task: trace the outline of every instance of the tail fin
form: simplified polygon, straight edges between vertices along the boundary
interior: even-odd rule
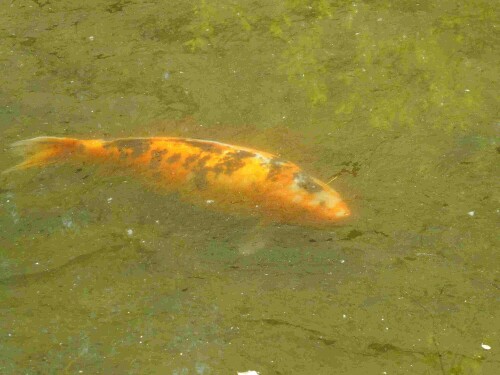
[[[19,164],[11,168],[4,171],[3,173],[7,173],[12,171],[21,170],[37,166],[43,166],[61,161],[63,161],[65,156],[68,157],[76,150],[81,141],[70,138],[46,137],[39,137],[16,142],[11,145],[15,152],[24,156],[25,160]]]

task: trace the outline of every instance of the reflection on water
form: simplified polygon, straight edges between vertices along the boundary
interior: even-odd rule
[[[108,173],[93,165],[60,165],[0,175],[0,304],[1,308],[0,367],[2,373],[99,373],[234,374],[252,370],[264,374],[340,374],[390,373],[493,374],[498,366],[498,334],[494,329],[498,240],[494,230],[499,214],[496,179],[498,161],[497,76],[494,3],[485,0],[462,5],[451,1],[410,3],[381,1],[340,3],[328,1],[245,2],[204,0],[157,3],[122,1],[103,5],[99,2],[5,2],[1,4],[1,66],[7,74],[0,89],[1,171],[21,161],[8,148],[9,143],[42,135],[87,139],[168,136],[208,139],[265,150],[292,161],[340,192],[353,213],[346,223],[323,228],[260,221],[258,217],[214,211],[185,201],[176,194],[145,187],[135,175]]]

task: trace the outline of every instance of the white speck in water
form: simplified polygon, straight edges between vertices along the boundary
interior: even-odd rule
[[[466,92],[470,92],[470,90],[468,89],[463,90]]]
[[[35,265],[39,265],[39,262],[35,262]]]
[[[95,40],[94,39],[94,36],[90,36],[87,38],[91,41]]]
[[[345,319],[347,318],[347,315],[345,314],[344,313],[342,317]]]
[[[491,348],[492,347],[486,344],[482,343],[481,346],[484,350],[490,350]]]
[[[260,373],[256,371],[252,370],[248,370],[250,371],[238,372],[237,371],[237,375],[259,375]]]
[[[343,263],[341,264],[345,263],[345,261],[343,258],[341,261],[340,259],[340,263]]]
[[[212,200],[206,200],[206,203],[208,204],[212,204],[216,201]]]
[[[64,227],[69,228],[71,228],[73,226],[73,222],[72,222],[71,218],[63,217],[62,219],[62,223]]]
[[[164,73],[163,78],[166,80],[170,79],[171,75],[168,71]]]
[[[131,236],[132,236],[134,232],[133,231],[132,229],[128,229],[127,232],[128,235]]]
[[[475,215],[475,211],[472,211],[468,212],[468,215],[472,217]]]
[[[112,203],[110,202],[114,199],[111,197],[107,199],[107,202],[110,203]]]

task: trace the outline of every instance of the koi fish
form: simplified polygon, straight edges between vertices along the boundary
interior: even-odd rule
[[[350,211],[337,192],[324,183],[302,171],[297,165],[271,154],[249,148],[231,145],[212,141],[173,137],[131,138],[108,140],[84,140],[68,138],[46,137],[39,137],[14,143],[13,146],[21,149],[25,156],[25,160],[9,170],[18,170],[61,162],[82,163],[91,163],[111,166],[115,169],[129,170],[140,175],[148,182],[165,190],[175,191],[192,201],[202,201],[207,205],[231,211],[245,209],[274,221],[296,224],[324,224],[335,222],[350,215]]]

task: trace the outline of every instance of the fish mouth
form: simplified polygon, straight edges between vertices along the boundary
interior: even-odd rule
[[[301,224],[308,226],[308,225],[321,227],[341,224],[342,221],[347,219],[351,215],[351,211],[343,201],[339,201],[334,207],[324,211],[321,213],[317,212],[309,212],[309,214],[301,217]]]
[[[338,219],[344,218],[350,216],[351,213],[349,209],[345,203],[344,202],[340,202],[335,206],[334,212],[334,216],[337,220]]]

